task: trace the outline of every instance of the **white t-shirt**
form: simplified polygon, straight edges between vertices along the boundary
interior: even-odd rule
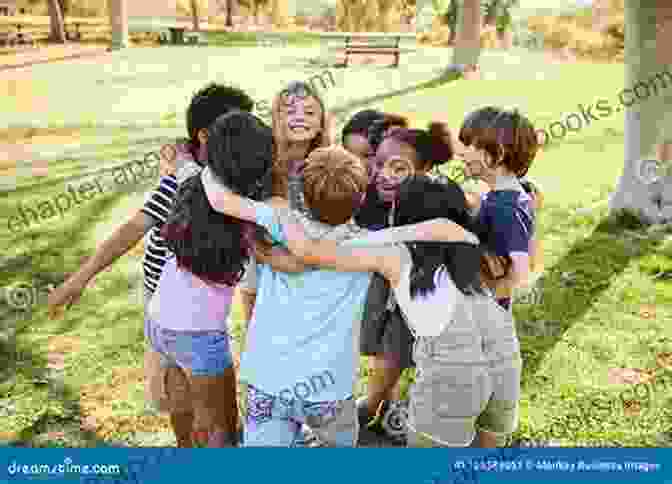
[[[429,337],[435,337],[440,335],[448,324],[453,318],[458,301],[464,296],[455,285],[449,274],[446,270],[439,270],[434,273],[435,290],[423,295],[418,294],[412,299],[410,290],[412,269],[413,265],[410,252],[405,245],[400,244],[395,246],[402,261],[399,285],[392,287],[398,305],[410,329],[414,336]]]

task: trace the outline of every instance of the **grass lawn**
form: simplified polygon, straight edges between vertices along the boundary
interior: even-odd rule
[[[546,207],[539,219],[544,244],[545,270],[536,283],[535,304],[520,302],[514,307],[525,362],[518,440],[555,441],[562,445],[658,446],[672,443],[669,376],[664,368],[672,365],[672,325],[672,284],[656,274],[672,270],[672,234],[647,231],[630,220],[608,221],[605,202],[621,171],[623,156],[623,113],[593,123],[543,151],[530,174],[545,190]],[[64,177],[76,183],[77,160],[72,157],[49,165],[49,174],[27,188],[19,188],[0,198],[2,216],[0,278],[6,297],[0,305],[0,383],[0,441],[29,446],[160,445],[171,441],[166,419],[145,406],[142,383],[143,350],[140,265],[141,247],[97,277],[79,302],[61,320],[49,321],[44,311],[48,285],[57,284],[80,266],[82,260],[141,204],[152,182],[135,186],[115,184],[110,173],[99,174],[106,189],[91,200],[29,228],[10,232],[7,217],[17,213],[17,203],[32,208],[64,191]],[[622,65],[566,65],[561,79],[518,81],[460,81],[383,101],[375,107],[408,114],[419,127],[438,117],[457,127],[466,111],[485,104],[518,105],[541,128],[601,96],[614,102],[623,82]],[[99,148],[87,164],[109,160],[128,148],[122,138]],[[646,383],[636,387],[624,382],[622,367]],[[241,341],[239,307],[232,316],[232,334]],[[131,141],[131,150],[140,153],[162,144],[158,139],[150,146]],[[363,359],[361,382],[366,383],[366,367]],[[411,379],[404,378],[404,392]]]

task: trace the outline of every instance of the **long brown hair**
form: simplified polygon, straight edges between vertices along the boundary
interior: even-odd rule
[[[324,101],[318,92],[310,84],[300,81],[293,81],[273,98],[272,109],[272,125],[275,144],[274,162],[272,169],[272,192],[274,196],[287,197],[289,162],[289,156],[286,141],[279,138],[279,133],[283,132],[281,128],[284,121],[282,117],[282,108],[287,96],[291,94],[297,94],[303,97],[311,97],[318,101],[322,112],[321,121],[322,130],[311,142],[303,158],[307,158],[310,153],[318,147],[329,147],[332,143],[330,129],[330,121]]]

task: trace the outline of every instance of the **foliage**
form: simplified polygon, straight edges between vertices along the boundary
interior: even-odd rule
[[[624,14],[623,10],[614,9],[609,11],[605,29],[601,32],[594,29],[592,16],[586,16],[585,11],[580,10],[576,13],[556,17],[544,16],[535,16],[528,19],[527,23],[530,30],[542,34],[546,46],[557,49],[570,48],[576,55],[598,60],[614,60],[619,61],[623,59],[624,41],[625,37],[624,28]]]

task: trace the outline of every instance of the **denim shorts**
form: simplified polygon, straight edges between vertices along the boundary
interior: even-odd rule
[[[358,434],[358,422],[354,398],[350,397],[343,400],[315,402],[292,400],[290,404],[283,402],[283,397],[266,393],[248,383],[247,390],[247,414],[244,439],[246,447],[301,447],[305,445],[302,438],[302,425],[308,426],[318,441],[310,446],[339,447],[355,447]]]
[[[207,376],[211,377],[221,375],[225,370],[233,367],[233,360],[230,348],[229,335],[224,331],[178,331],[162,328],[149,318],[145,319],[145,334],[152,347],[161,357],[161,366],[165,368],[176,367],[183,369],[193,376]]]

